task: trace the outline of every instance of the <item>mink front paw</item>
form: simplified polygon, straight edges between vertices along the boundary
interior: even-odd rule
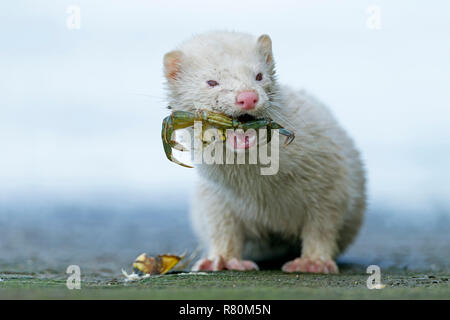
[[[339,272],[336,263],[331,259],[328,260],[312,259],[304,257],[300,257],[286,263],[282,266],[282,271],[291,273],[294,272],[312,273],[331,274],[336,274]]]
[[[220,256],[214,259],[206,259],[208,258],[201,259],[194,264],[192,271],[210,271],[231,270],[244,271],[255,270],[259,270],[258,266],[253,261],[247,260],[239,260],[235,258],[226,261],[223,257]]]

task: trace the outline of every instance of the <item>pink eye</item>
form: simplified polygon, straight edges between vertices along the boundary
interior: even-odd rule
[[[263,78],[263,74],[262,73],[258,73],[256,76],[256,80],[259,81],[261,81]]]
[[[219,85],[219,83],[217,81],[213,80],[208,80],[207,83],[210,87],[213,87]]]

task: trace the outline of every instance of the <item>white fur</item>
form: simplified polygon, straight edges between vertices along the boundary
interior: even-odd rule
[[[244,113],[235,103],[235,97],[240,91],[253,90],[258,93],[259,99],[256,108],[248,113],[257,116],[269,117],[297,134],[292,144],[280,148],[279,174],[272,176],[262,176],[258,165],[202,165],[197,168],[201,178],[193,199],[191,214],[194,227],[203,242],[207,245],[209,258],[221,256],[227,260],[234,258],[241,259],[246,240],[264,241],[274,235],[303,246],[301,256],[314,260],[331,260],[351,243],[360,226],[365,206],[365,182],[363,166],[353,143],[326,107],[302,91],[295,91],[287,87],[278,85],[275,75],[270,38],[257,38],[246,34],[230,32],[213,32],[194,37],[181,45],[176,52],[167,54],[165,58],[168,94],[170,105],[173,109],[191,111],[198,108],[211,109],[234,117]],[[213,88],[207,84],[207,80],[215,80],[220,84]],[[255,77],[259,72],[263,72],[263,81],[256,81]]]

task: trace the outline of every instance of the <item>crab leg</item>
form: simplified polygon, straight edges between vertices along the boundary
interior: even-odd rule
[[[284,144],[282,145],[285,146],[286,146],[290,144],[295,139],[295,135],[294,132],[292,132],[284,128],[279,128],[279,133],[282,135],[286,136],[286,139]]]
[[[285,141],[284,146],[288,145],[293,141],[295,137],[294,133],[286,129],[277,123],[269,119],[259,119],[257,120],[256,120],[244,123],[239,123],[237,127],[235,128],[242,129],[256,129],[264,127],[267,127],[268,131],[268,141],[270,141],[271,135],[270,130],[273,129],[278,129],[280,134],[285,136],[287,137]]]
[[[206,122],[212,126],[216,126],[220,128],[221,129],[226,129],[233,128],[234,122],[230,117],[225,116],[225,115],[213,112],[204,110],[196,112],[196,120],[201,120]]]

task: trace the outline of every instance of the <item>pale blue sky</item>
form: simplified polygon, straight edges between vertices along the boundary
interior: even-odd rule
[[[364,157],[368,171],[370,200],[372,204],[381,204],[406,210],[427,212],[438,206],[450,206],[450,87],[450,2],[443,1],[383,1],[226,1],[84,1],[1,1],[0,10],[0,187],[2,200],[25,195],[55,195],[62,198],[85,198],[97,194],[129,194],[151,200],[172,192],[181,197],[188,194],[195,178],[195,172],[168,162],[163,153],[160,138],[161,119],[166,115],[162,73],[162,55],[193,34],[216,29],[238,30],[257,34],[268,33],[272,38],[280,81],[297,88],[305,88],[327,104],[354,138]],[[79,5],[81,10],[81,30],[68,30],[66,26],[66,10],[69,5]],[[377,5],[381,10],[381,30],[371,30],[366,27],[368,5]]]

